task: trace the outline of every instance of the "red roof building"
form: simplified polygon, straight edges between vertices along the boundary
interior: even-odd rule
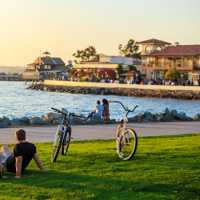
[[[149,56],[165,56],[163,57],[174,56],[176,57],[181,56],[196,56],[200,55],[200,45],[178,45],[176,46],[169,46],[165,48],[160,51],[156,51],[149,54]]]
[[[155,79],[159,78],[163,79],[166,71],[171,68],[176,68],[179,72],[183,74],[187,74],[188,78],[192,80],[193,75],[198,76],[199,78],[200,70],[200,45],[177,45],[173,46],[168,46],[159,50],[154,51],[149,53],[143,54],[142,59],[142,67],[145,72],[149,78],[151,78],[150,77]]]
[[[153,52],[155,51],[159,51],[168,46],[172,44],[171,43],[157,39],[150,39],[143,41],[135,43],[139,46],[139,48],[142,56],[143,55],[148,54]]]
[[[158,44],[167,45],[171,45],[171,43],[164,41],[156,39],[147,39],[149,40],[140,41],[142,42],[137,42],[137,44]]]

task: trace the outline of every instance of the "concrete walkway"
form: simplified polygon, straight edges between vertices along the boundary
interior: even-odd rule
[[[129,124],[130,127],[134,127],[140,137],[152,136],[169,135],[176,135],[185,134],[200,133],[200,122],[167,122],[165,123],[151,123],[133,124]],[[73,126],[72,137],[76,140],[84,140],[105,139],[112,139],[115,137],[115,133],[116,125],[98,125],[94,126]],[[56,131],[56,127],[27,127],[23,128],[27,131],[27,137],[29,141],[34,142],[41,143],[48,142],[52,142]],[[8,128],[4,129],[0,129],[0,144],[7,144],[14,143],[15,139],[14,138],[14,132],[18,129],[14,128]]]
[[[63,81],[50,80],[46,80],[42,83],[46,86],[63,86],[68,87],[93,88],[117,88],[132,89],[151,90],[155,90],[174,91],[200,91],[200,87],[198,86],[180,86],[162,85],[149,85],[131,84],[126,84],[112,83],[88,82],[81,82]]]

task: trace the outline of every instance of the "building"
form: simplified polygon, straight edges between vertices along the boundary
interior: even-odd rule
[[[185,76],[190,80],[194,82],[198,81],[200,77],[200,45],[178,45],[180,44],[171,45],[170,43],[161,41],[160,44],[161,46],[156,47],[158,43],[159,40],[155,40],[155,45],[151,44],[150,45],[149,49],[147,43],[143,42],[139,44],[144,45],[143,50],[144,50],[142,54],[142,62],[141,71],[147,75],[145,76],[149,79],[153,78],[154,79],[164,79],[165,73],[171,68],[176,68],[180,73],[182,77]]]
[[[164,41],[156,39],[151,39],[147,40],[135,43],[139,46],[139,50],[141,53],[141,55],[145,55],[151,53],[155,51],[159,51],[165,48],[166,47],[171,45],[171,43]]]
[[[77,75],[81,73],[84,76],[90,76],[95,75],[99,78],[101,79],[108,78],[113,80],[116,79],[117,75],[117,69],[119,66],[120,65],[125,69],[123,70],[128,70],[128,66],[133,65],[138,65],[142,63],[139,61],[141,60],[132,58],[120,56],[109,56],[102,54],[100,54],[98,60],[94,62],[82,62],[75,65],[74,66],[74,74]]]
[[[22,76],[23,79],[26,80],[34,80],[49,79],[56,78],[59,74],[67,71],[67,69],[64,62],[61,58],[57,57],[51,57],[48,52],[45,52],[44,55],[45,56],[39,57],[32,63],[27,65],[27,66]]]
[[[156,51],[149,54],[143,55],[143,63],[142,67],[146,72],[147,77],[155,79],[159,79],[157,78],[163,79],[165,74],[167,70],[174,67],[175,68],[183,75],[187,75],[189,80],[193,81],[197,81],[199,79],[200,71],[200,45],[177,45],[175,46],[170,46],[165,48],[160,51]]]

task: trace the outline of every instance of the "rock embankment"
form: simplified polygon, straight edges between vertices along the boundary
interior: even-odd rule
[[[117,88],[115,84],[112,88],[112,84],[108,84],[104,88],[101,83],[96,83],[97,87],[94,87],[95,83],[88,83],[88,87],[86,83],[85,82],[83,86],[79,86],[80,84],[71,83],[71,86],[69,82],[67,85],[63,85],[60,83],[61,85],[55,85],[58,84],[53,82],[49,84],[43,83],[41,83],[33,84],[28,87],[28,89],[38,90],[42,90],[46,91],[55,92],[69,93],[76,94],[86,94],[107,95],[129,96],[144,97],[149,97],[166,98],[187,99],[200,99],[200,87],[168,86],[159,86],[135,85],[137,86],[131,85],[123,85],[119,84],[119,88],[118,86]],[[89,85],[92,84],[92,86]]]
[[[129,118],[129,122],[138,123],[147,122],[145,123],[152,122],[163,122],[184,121],[200,121],[200,114],[197,114],[192,117],[187,116],[184,112],[179,112],[175,110],[164,109],[166,110],[160,113],[155,113],[147,112],[141,113],[133,117]],[[48,113],[40,117],[32,117],[30,118],[26,117],[10,119],[6,117],[1,117],[0,120],[0,128],[14,127],[27,126],[41,126],[56,125],[60,123],[62,119],[62,116],[58,114],[54,113]],[[72,124],[75,125],[91,125],[104,124],[104,123],[101,119],[97,118],[89,119],[91,120],[86,121],[80,118],[74,117],[72,119]],[[109,123],[116,123],[116,121],[111,119]]]

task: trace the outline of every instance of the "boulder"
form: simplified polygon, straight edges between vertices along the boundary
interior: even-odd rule
[[[30,119],[30,125],[47,125],[48,123],[41,118],[39,117],[34,117]]]
[[[171,112],[167,107],[164,112],[155,114],[154,117],[155,121],[160,122],[169,122],[174,121],[174,117]]]
[[[11,120],[10,119],[11,125],[12,126],[26,126],[30,124],[29,118],[25,117],[21,117],[23,118],[15,118]]]
[[[10,126],[11,124],[10,120],[8,119],[10,118],[4,117],[2,118],[0,118],[0,128],[6,128]]]
[[[11,122],[11,126],[19,126],[24,125],[20,119],[16,118],[14,119],[12,119]]]
[[[177,119],[181,121],[192,121],[192,118],[188,117],[184,112],[179,112],[181,113],[177,113]]]
[[[171,110],[171,115],[174,117],[172,118],[176,118],[178,113],[177,110]]]
[[[200,113],[196,114],[191,118],[195,121],[199,121],[200,119]]]
[[[139,123],[143,122],[144,117],[144,113],[141,113],[133,117],[129,118],[129,122],[139,122]]]
[[[143,116],[143,120],[141,121],[146,122],[154,122],[156,120],[155,115],[150,112],[145,112]]]
[[[29,125],[30,123],[30,121],[28,117],[23,117],[21,118],[20,119],[20,120],[23,126],[24,125]]]
[[[161,113],[156,113],[155,116],[155,121],[158,122],[162,122],[163,120],[163,114]]]
[[[83,125],[89,123],[89,121],[86,121],[85,116],[81,116],[79,117],[73,116],[71,119],[71,123],[74,125]],[[79,118],[82,117],[84,118]]]
[[[51,113],[53,112],[49,113],[48,113],[44,115],[41,117],[43,121],[44,121],[51,124],[57,124],[61,121],[62,117],[61,115],[57,113]]]
[[[98,124],[103,124],[104,123],[103,119],[97,116],[94,116],[94,117],[90,119],[88,123],[93,125]]]

